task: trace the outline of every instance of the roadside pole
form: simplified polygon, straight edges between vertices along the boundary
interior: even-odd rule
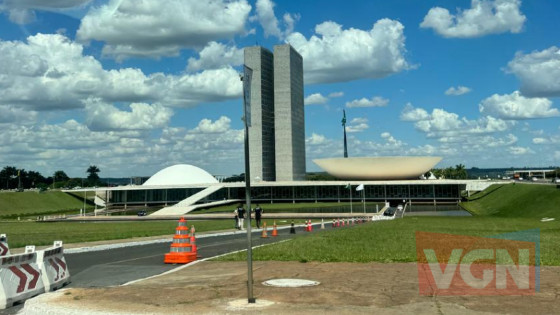
[[[351,214],[353,213],[352,204],[352,187],[349,183],[350,189],[349,187],[350,201],[350,210]]]
[[[365,188],[363,188],[362,191],[363,202],[363,206],[364,214],[366,213],[366,209],[365,194]]]
[[[245,141],[244,146],[245,150],[245,186],[247,214],[247,258],[248,278],[247,282],[248,296],[248,303],[256,303],[253,292],[253,278],[252,255],[252,244],[251,221],[251,193],[250,178],[249,139],[249,128],[251,125],[251,113],[250,100],[251,96],[250,89],[252,77],[252,69],[244,65],[244,73],[242,78],[243,84],[244,106],[244,117],[243,117],[245,129]]]

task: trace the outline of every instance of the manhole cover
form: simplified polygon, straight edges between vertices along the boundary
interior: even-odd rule
[[[320,284],[320,282],[310,280],[300,279],[274,279],[263,282],[263,285],[269,286],[280,287],[298,287],[311,286],[315,286]]]

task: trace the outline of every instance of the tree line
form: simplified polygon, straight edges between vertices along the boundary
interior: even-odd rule
[[[100,169],[96,165],[91,165],[87,168],[88,178],[71,178],[62,170],[56,170],[52,176],[45,177],[40,172],[34,171],[28,171],[24,169],[19,169],[14,166],[5,166],[0,172],[0,188],[9,190],[16,189],[16,190],[31,189],[35,188],[43,190],[50,188],[67,188],[82,187],[107,186],[99,178]]]
[[[430,171],[434,176],[438,178],[453,179],[466,179],[468,178],[468,174],[465,165],[461,164],[459,164],[454,167],[450,167],[439,169],[433,169]],[[430,174],[429,173],[425,174],[426,178],[428,178]]]

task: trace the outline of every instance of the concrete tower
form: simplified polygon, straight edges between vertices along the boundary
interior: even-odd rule
[[[304,180],[306,175],[305,142],[304,100],[303,81],[303,60],[300,54],[288,44],[283,45],[278,45],[274,47],[274,106],[275,138],[276,181],[281,181]]]
[[[306,170],[305,159],[305,134],[303,80],[303,61],[301,56],[288,44],[274,46],[274,55],[268,50],[259,46],[245,48],[244,53],[245,65],[253,69],[253,73],[251,85],[251,115],[252,125],[249,129],[250,161],[250,169],[252,180],[256,178],[266,181],[289,181],[305,179]]]
[[[251,180],[255,180],[257,177],[265,181],[275,181],[275,137],[274,132],[275,128],[274,113],[274,79],[273,56],[272,52],[262,47],[257,46],[244,48],[244,61],[247,66],[253,69],[251,88],[251,120],[252,125],[249,129],[250,161],[250,168]]]

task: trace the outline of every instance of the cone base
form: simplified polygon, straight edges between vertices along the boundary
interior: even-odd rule
[[[164,259],[164,263],[171,264],[184,264],[189,263],[196,260],[196,253],[177,253],[173,252],[175,253],[169,253],[165,254]]]

